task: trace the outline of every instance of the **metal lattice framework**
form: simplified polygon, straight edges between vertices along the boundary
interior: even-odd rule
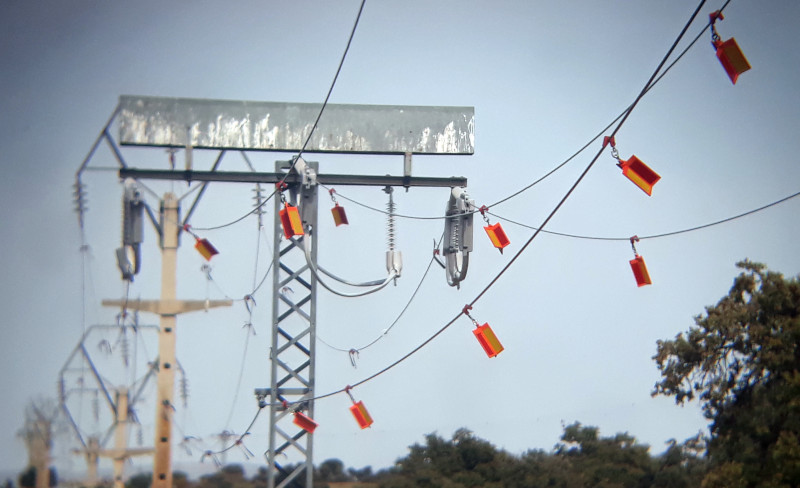
[[[316,263],[317,184],[397,187],[466,187],[466,177],[416,177],[411,175],[411,154],[470,155],[474,153],[474,107],[442,107],[328,104],[322,114],[319,104],[308,104],[130,96],[120,96],[120,102],[75,175],[81,226],[84,216],[81,176],[102,141],[107,142],[120,167],[120,178],[174,180],[204,182],[182,223],[188,222],[209,182],[274,183],[280,181],[288,185],[289,202],[300,207],[310,247],[306,256],[304,235],[284,240],[279,214],[283,200],[275,200],[271,366],[271,387],[255,389],[257,398],[270,406],[268,487],[299,486],[312,487],[313,477],[312,434],[293,424],[293,412],[299,410],[313,418],[314,398],[317,281],[309,263]],[[403,176],[316,174],[316,184],[305,183],[297,172],[289,172],[290,162],[276,162],[276,173],[236,172],[216,171],[226,150],[358,154],[385,154],[404,155]],[[175,299],[175,254],[179,220],[178,205],[174,195],[166,194],[162,205],[172,214],[161,221],[162,273],[162,300],[139,301],[136,309],[161,315],[158,377],[159,405],[170,407],[174,390],[171,365],[175,346],[175,315],[200,308],[197,301]],[[186,169],[168,171],[128,167],[109,129],[116,118],[121,145],[186,149]],[[171,467],[171,418],[158,409],[153,488],[170,488],[172,484]],[[210,171],[196,171],[192,166],[191,151],[201,149],[220,151]],[[291,454],[302,461],[290,469],[277,463],[278,456]],[[326,130],[314,132],[313,118],[320,113],[319,124]],[[119,300],[103,300],[103,305],[120,306]],[[211,306],[230,306],[229,300],[219,300]],[[318,164],[309,163],[316,173]],[[169,245],[162,242],[168,235]]]
[[[285,402],[300,406],[313,419],[314,403],[316,312],[316,300],[317,282],[305,258],[304,245],[311,243],[311,260],[316,261],[316,240],[300,236],[287,240],[282,238],[283,233],[279,216],[282,200],[275,198],[273,277],[271,356],[271,384],[269,389],[259,390],[259,394],[270,398],[270,428],[267,460],[270,467],[268,477],[268,488],[276,487],[277,475],[282,475],[278,487],[295,485],[297,481],[303,480],[302,486],[311,486],[313,473],[312,434],[292,424],[292,411],[281,406]],[[317,186],[306,187],[300,183],[289,187],[289,204],[302,208],[302,220],[312,229],[316,229],[317,217]],[[290,471],[278,464],[277,457],[295,450],[303,460]],[[289,163],[277,162],[276,171],[287,170]]]

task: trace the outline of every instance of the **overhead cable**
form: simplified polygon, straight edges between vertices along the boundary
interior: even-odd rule
[[[406,360],[431,342],[445,331],[463,315],[467,309],[475,305],[494,285],[525,251],[559,210],[588,173],[602,154],[605,148],[602,146],[587,166],[534,233],[521,247],[491,281],[461,310],[447,323],[419,345],[403,356],[377,372],[344,389],[342,389],[318,396],[314,399],[320,399],[339,394],[350,388],[356,387],[370,381],[387,372]],[[650,78],[610,135],[613,136],[619,131],[662,68],[705,3],[706,0],[702,0]]]
[[[796,197],[800,196],[800,191],[786,197],[754,209],[726,218],[709,223],[675,231],[649,235],[638,236],[640,240],[653,239],[672,236],[704,229],[725,223],[754,214],[785,202]],[[559,236],[580,239],[591,240],[614,241],[628,241],[631,237],[609,237],[578,235],[546,230],[543,229],[542,232]],[[493,216],[510,223],[533,230],[537,230],[537,227],[532,226],[489,212]]]

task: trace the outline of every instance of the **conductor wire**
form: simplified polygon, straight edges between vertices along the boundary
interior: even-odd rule
[[[448,322],[422,343],[400,358],[379,371],[346,388],[356,387],[370,381],[392,369],[410,357],[431,342],[445,331],[463,315],[467,309],[477,303],[494,285],[516,261],[540,233],[563,205],[588,173],[602,154],[605,148],[601,147],[588,165],[535,232],[522,246],[519,250],[490,282],[482,289],[474,299]],[[620,130],[659,72],[705,3],[705,0],[701,0],[696,9],[644,87],[611,134],[611,138]],[[324,398],[344,392],[347,389],[341,389],[324,395],[316,397],[316,399]]]

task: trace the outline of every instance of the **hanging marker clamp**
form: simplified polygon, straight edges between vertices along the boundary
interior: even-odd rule
[[[208,262],[214,256],[220,253],[208,240],[204,238],[202,239],[196,234],[190,230],[190,225],[185,223],[182,230],[188,233],[194,237],[196,241],[195,248]]]
[[[715,27],[716,20],[725,20],[721,11],[715,11],[709,15],[710,28],[712,35],[712,45],[716,52],[716,55],[733,84],[735,84],[740,74],[751,69],[751,66],[736,42],[735,38],[731,38],[726,41],[722,41]]]
[[[635,246],[635,242],[639,242],[640,240],[637,235],[633,235],[635,236],[630,237],[630,240],[631,246],[635,256],[639,256]]]
[[[359,357],[359,352],[356,348],[351,348],[348,352],[351,364],[354,368],[357,368],[357,360]]]

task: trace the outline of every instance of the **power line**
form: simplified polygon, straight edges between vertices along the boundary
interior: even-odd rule
[[[467,309],[475,305],[494,285],[517,260],[568,199],[604,151],[605,147],[602,147],[562,198],[531,237],[524,243],[520,249],[500,271],[478,294],[475,298],[448,322],[422,343],[397,360],[375,373],[346,388],[316,397],[315,400],[324,398],[338,394],[368,382],[387,372],[403,362],[431,342],[446,330],[464,314]],[[610,137],[614,136],[624,124],[676,47],[706,1],[702,0],[654,72],[637,97],[626,112],[612,133]]]
[[[303,145],[285,175],[277,185],[275,190],[267,197],[263,203],[246,214],[235,220],[228,223],[206,228],[196,228],[196,230],[208,231],[221,229],[235,224],[257,211],[265,204],[278,192],[277,188],[280,188],[296,164],[297,158],[300,158],[307,147],[311,139],[328,104],[331,95],[339,76],[356,31],[366,0],[362,0],[349,37],[346,46],[339,63],[334,77],[319,112],[311,129]]]
[[[629,106],[623,111],[573,154],[542,176],[536,180],[517,191],[503,198],[492,204],[486,207],[489,208],[499,205],[516,197],[548,178],[561,169],[578,156],[606,133],[606,131],[610,128],[626,114],[633,106]],[[706,24],[705,26],[686,47],[663,71],[645,90],[644,93],[648,92],[660,82],[666,75],[689,51],[709,28],[711,24]],[[386,213],[385,210],[373,207],[343,195],[337,191],[337,195],[354,204],[379,213]],[[418,216],[399,214],[395,214],[398,218],[403,218],[421,220],[442,220],[449,217],[443,216]],[[720,10],[721,12],[730,1],[730,0],[728,0]],[[320,185],[327,189],[324,185]],[[471,213],[476,213],[476,210]]]
[[[725,223],[754,214],[785,202],[796,197],[800,196],[800,191],[752,210],[751,210],[726,218],[712,222],[680,230],[662,233],[643,236],[638,236],[640,240],[662,238],[700,230]],[[589,240],[614,241],[629,241],[631,237],[605,237],[580,235],[551,231],[542,229],[542,232],[554,235],[565,237]],[[533,230],[538,230],[538,228],[504,217],[492,212],[488,212],[490,215],[507,222],[526,228]]]
[[[359,352],[365,350],[379,341],[388,334],[395,325],[399,322],[414,300],[426,278],[435,260],[432,257],[417,286],[412,294],[406,304],[389,326],[377,337],[365,345],[357,348],[346,349],[333,346],[321,338],[319,334],[315,337],[321,342],[330,348],[337,351],[350,353],[354,351]]]

